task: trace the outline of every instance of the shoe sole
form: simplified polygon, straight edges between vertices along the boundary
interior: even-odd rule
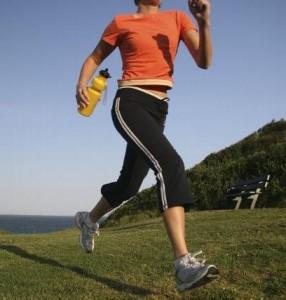
[[[205,271],[200,277],[193,281],[187,283],[179,284],[177,285],[177,289],[181,292],[187,290],[196,288],[206,284],[219,277],[219,272],[215,265],[209,265],[207,269]]]

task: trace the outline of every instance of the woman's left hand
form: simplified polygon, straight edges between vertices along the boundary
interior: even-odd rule
[[[197,21],[199,25],[202,24],[208,24],[209,22],[211,6],[209,1],[207,0],[188,0],[188,3],[190,11],[193,15]]]

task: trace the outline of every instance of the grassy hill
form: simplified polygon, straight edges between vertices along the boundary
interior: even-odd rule
[[[233,209],[236,204],[224,198],[228,187],[242,180],[246,180],[255,177],[264,176],[270,173],[271,177],[270,184],[265,192],[260,196],[256,206],[259,207],[286,207],[286,121],[282,119],[279,121],[273,121],[259,129],[242,140],[216,153],[211,153],[201,162],[191,169],[186,170],[191,192],[194,200],[194,207],[199,210],[222,209]],[[134,219],[144,219],[158,215],[158,202],[155,186],[138,193],[134,199],[114,214],[107,223],[114,224],[120,222],[125,222]],[[249,208],[250,204],[243,201],[242,205],[246,204]]]
[[[278,121],[272,121],[248,136],[241,141],[216,153],[213,153],[208,156],[199,164],[187,172],[197,209],[207,209],[232,208],[224,197],[226,191],[229,186],[239,181],[270,174],[272,178],[267,189],[258,200],[257,207],[286,207],[286,121],[282,120]]]
[[[230,211],[202,211],[187,213],[186,218],[186,231],[191,251],[203,250],[210,262],[214,263],[220,268],[221,278],[206,286],[183,293],[176,292],[173,272],[172,255],[163,224],[160,218],[118,227],[103,228],[96,242],[96,253],[88,255],[82,252],[78,244],[78,231],[74,229],[48,234],[21,235],[0,233],[0,299],[117,299],[152,299],[237,300],[286,299],[286,254],[286,209],[257,209],[253,211],[248,210]]]

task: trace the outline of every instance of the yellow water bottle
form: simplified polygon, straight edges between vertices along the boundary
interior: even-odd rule
[[[97,104],[100,100],[103,91],[106,89],[107,85],[107,79],[111,77],[107,69],[100,71],[98,76],[94,77],[90,86],[87,88],[88,92],[88,97],[89,103],[87,107],[80,107],[79,106],[78,111],[82,116],[86,116],[86,117],[90,116],[93,112]]]

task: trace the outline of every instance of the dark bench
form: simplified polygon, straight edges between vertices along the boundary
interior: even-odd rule
[[[268,176],[253,178],[249,180],[241,181],[234,185],[229,188],[228,189],[226,194],[227,198],[231,198],[233,201],[237,201],[237,203],[235,207],[235,210],[239,209],[241,203],[243,198],[246,198],[252,200],[251,206],[250,209],[254,209],[258,198],[259,196],[262,192],[267,186],[270,180],[270,175],[266,175]]]

